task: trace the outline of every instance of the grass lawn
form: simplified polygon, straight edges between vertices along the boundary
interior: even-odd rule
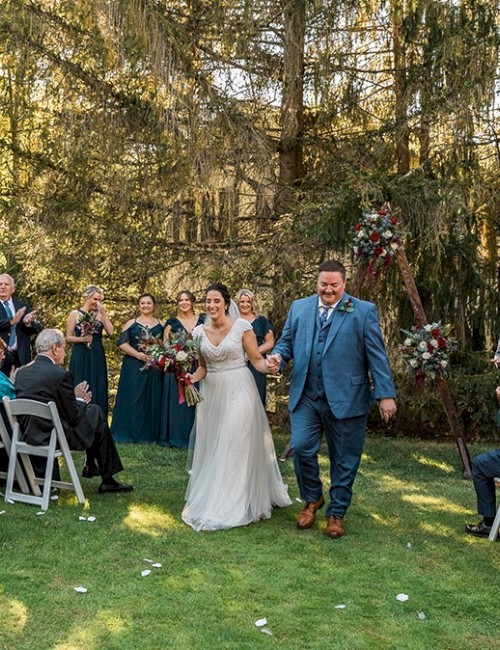
[[[333,541],[324,536],[324,518],[310,531],[298,531],[294,522],[300,507],[291,461],[280,464],[294,504],[274,513],[272,519],[242,528],[212,533],[195,533],[180,520],[186,481],[184,450],[122,444],[119,448],[126,468],[121,480],[135,483],[135,492],[122,495],[98,495],[99,480],[82,481],[88,501],[80,507],[73,496],[63,493],[42,516],[34,506],[0,503],[0,547],[0,649],[5,650],[77,650],[283,648],[288,650],[381,648],[470,649],[500,647],[500,628],[497,599],[500,545],[463,535],[464,523],[476,521],[474,487],[462,478],[456,445],[372,437],[368,438],[351,508],[346,519],[346,537]],[[266,617],[272,637],[255,627],[256,620]],[[398,593],[409,594],[407,603],[395,600]],[[96,516],[95,522],[79,521],[79,516]],[[282,450],[286,440],[276,437],[277,450]],[[84,585],[89,591],[80,595],[73,588]],[[78,467],[83,466],[83,455],[74,454]],[[486,449],[484,445],[470,449],[472,455]],[[153,568],[145,559],[161,563],[161,568]],[[150,568],[151,574],[142,578],[141,571]],[[323,472],[329,468],[323,455]]]

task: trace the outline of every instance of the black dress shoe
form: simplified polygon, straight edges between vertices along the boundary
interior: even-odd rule
[[[487,526],[483,520],[476,525],[469,524],[465,526],[465,531],[468,533],[478,537],[488,537],[491,530],[491,526]]]
[[[110,484],[102,483],[99,487],[98,493],[121,493],[130,492],[134,489],[132,485],[125,485],[117,483],[115,484]]]
[[[91,467],[87,465],[85,465],[82,470],[81,476],[84,478],[92,478],[96,476],[100,476],[102,474],[97,466]]]

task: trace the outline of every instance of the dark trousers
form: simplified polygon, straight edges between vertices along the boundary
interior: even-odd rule
[[[353,418],[337,419],[333,414],[326,399],[312,399],[303,395],[297,407],[291,414],[291,444],[294,454],[294,466],[301,496],[306,502],[317,501],[322,494],[322,485],[319,472],[318,455],[320,449],[322,433],[324,430],[328,446],[330,462],[330,502],[327,507],[326,515],[344,516],[352,498],[352,488],[361,459],[366,429],[367,415]]]
[[[95,433],[94,440],[89,448],[86,449],[87,457],[87,463],[91,463],[95,459],[99,468],[103,478],[108,478],[124,469],[106,419],[99,405],[87,404],[85,415],[91,425],[92,429]]]
[[[477,498],[477,507],[478,513],[484,517],[495,517],[497,508],[496,505],[496,497],[495,484],[493,479],[500,476],[500,449],[495,449],[477,456],[472,461],[472,470],[473,480]]]

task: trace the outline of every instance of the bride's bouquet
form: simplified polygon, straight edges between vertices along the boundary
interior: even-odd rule
[[[138,348],[148,356],[145,367],[153,368],[160,371],[174,374],[177,382],[179,397],[179,404],[185,403],[189,406],[193,406],[200,402],[203,398],[190,379],[187,374],[195,371],[198,365],[201,337],[193,338],[190,334],[176,333],[171,333],[169,340],[164,341],[156,337],[144,336]]]

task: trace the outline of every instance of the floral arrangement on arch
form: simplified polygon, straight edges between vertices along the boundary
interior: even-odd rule
[[[406,337],[403,343],[399,348],[409,371],[414,373],[415,379],[419,384],[428,376],[434,378],[438,376],[445,377],[450,354],[457,351],[459,345],[455,339],[447,337],[440,322],[435,322],[421,327],[412,326],[411,330],[401,330]]]
[[[383,269],[390,265],[402,244],[402,240],[397,228],[397,219],[391,215],[391,206],[387,203],[376,212],[364,213],[359,222],[354,226],[353,249],[355,263],[368,262],[367,278],[372,277],[376,279]]]
[[[174,374],[177,382],[179,398],[179,404],[185,403],[189,406],[194,406],[204,398],[186,375],[195,371],[198,365],[201,337],[193,338],[190,334],[178,333],[171,333],[169,340],[164,341],[160,338],[152,337],[146,333],[139,345],[139,349],[149,357],[144,368],[152,368],[160,371]]]

